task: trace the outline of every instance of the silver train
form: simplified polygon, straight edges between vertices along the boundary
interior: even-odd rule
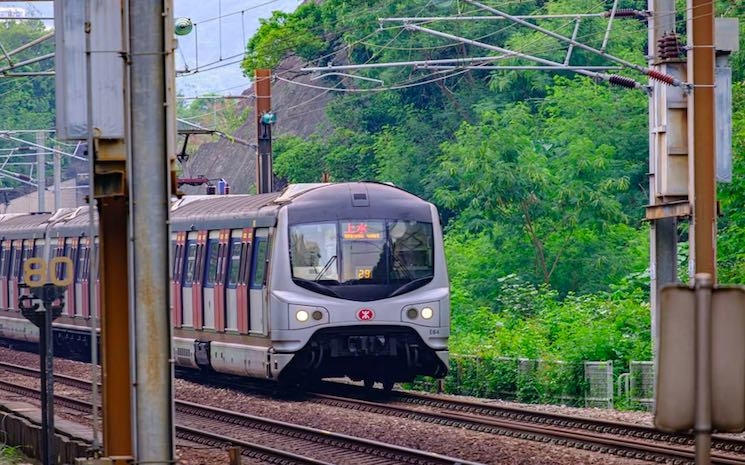
[[[332,377],[347,377],[370,386],[379,381],[388,390],[397,382],[408,381],[419,375],[442,377],[447,373],[450,324],[449,285],[438,213],[433,205],[396,187],[380,183],[292,184],[281,192],[268,194],[183,197],[173,204],[171,214],[171,313],[173,328],[173,355],[177,365],[292,384]],[[55,279],[68,283],[63,313],[54,323],[55,350],[86,353],[90,349],[91,315],[99,315],[98,304],[90,305],[89,263],[97,257],[97,238],[90,240],[88,207],[41,214],[0,215],[0,338],[38,342],[38,331],[18,310],[19,295],[23,293],[24,262],[36,257],[49,264]],[[93,293],[98,295],[98,279]]]

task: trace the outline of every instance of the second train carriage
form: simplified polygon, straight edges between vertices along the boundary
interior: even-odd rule
[[[433,205],[390,185],[374,183],[295,184],[276,194],[183,197],[174,203],[171,214],[171,314],[174,327],[173,351],[176,364],[245,376],[273,379],[290,383],[321,378],[345,376],[371,384],[377,380],[389,389],[394,382],[410,380],[417,375],[444,376],[447,370],[450,310],[448,281],[438,214]],[[24,261],[31,257],[68,257],[74,266],[55,270],[60,279],[71,272],[64,313],[55,322],[55,340],[85,351],[89,349],[91,312],[97,312],[97,305],[90,305],[88,293],[88,270],[97,253],[97,241],[89,238],[87,207],[50,214],[0,216],[0,337],[36,341],[39,332],[16,309]]]

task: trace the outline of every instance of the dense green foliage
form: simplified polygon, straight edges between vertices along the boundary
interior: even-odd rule
[[[55,126],[55,89],[53,76],[32,76],[14,77],[0,74],[0,131],[15,130],[49,130]],[[1,21],[0,26],[0,42],[9,54],[24,45],[48,33],[41,21]],[[11,55],[12,63],[17,64],[54,52],[54,41],[46,40],[34,46]],[[40,62],[28,64],[8,71],[9,74],[25,72],[47,71],[53,69],[51,57]],[[11,197],[23,194],[28,187],[6,176],[0,178],[0,187],[16,189],[8,195]],[[17,154],[16,149],[25,145],[19,141],[0,139],[0,151],[4,154]],[[2,162],[7,171],[17,171],[16,166],[29,161],[24,156],[12,156]],[[35,133],[18,132],[12,136],[23,141],[35,142]],[[0,55],[0,69],[9,68],[9,64],[4,55]],[[69,160],[63,158],[63,167],[67,166]]]
[[[327,110],[331,135],[303,139],[291,136],[278,139],[275,148],[277,174],[292,182],[318,181],[324,171],[334,180],[388,180],[438,204],[446,227],[446,246],[453,293],[452,351],[484,357],[505,356],[539,358],[568,361],[613,360],[620,371],[629,361],[650,359],[648,228],[642,220],[648,199],[648,95],[642,91],[612,86],[578,74],[529,70],[460,70],[449,74],[403,66],[357,69],[355,75],[382,80],[384,92],[376,92],[376,83],[335,76],[324,78],[327,86],[351,91],[336,98]],[[489,44],[490,49],[401,27],[395,22],[378,22],[378,18],[482,13],[474,6],[462,2],[328,0],[303,4],[294,14],[274,14],[248,43],[244,71],[250,76],[257,67],[272,67],[291,54],[315,64],[381,63],[500,55],[499,48],[507,48],[555,62],[564,62],[567,44],[533,30],[503,21],[432,21],[420,26]],[[734,91],[734,182],[721,186],[720,271],[723,281],[745,282],[745,214],[737,211],[745,197],[745,53],[732,56]],[[488,4],[513,15],[603,12],[613,3],[594,0],[534,0],[517,2],[493,1]],[[646,23],[635,19],[615,20],[606,53],[645,66]],[[577,39],[598,49],[602,44],[608,20],[596,18],[583,20]],[[609,61],[589,51],[575,48],[569,63],[584,66],[609,65]],[[535,23],[570,37],[576,22],[565,19],[539,19]],[[743,17],[745,9],[738,1],[718,0],[718,14]],[[494,63],[505,65],[536,64],[513,54]],[[645,84],[648,78],[628,68],[617,73]],[[626,1],[618,7],[646,10],[646,0]],[[685,33],[685,7],[679,10],[679,32]],[[687,248],[680,243],[683,268]]]
[[[0,79],[0,93],[2,100],[0,107],[0,129],[48,129],[54,126],[54,78],[49,76],[6,78]],[[22,21],[18,22],[2,21],[0,25],[0,41],[8,52],[12,51],[47,33],[41,21]],[[12,56],[13,62],[18,63],[32,58],[54,52],[53,42],[46,41],[41,44],[18,53]],[[31,64],[13,71],[23,71],[27,72],[51,69],[49,59],[44,62]],[[5,68],[9,63],[3,59],[0,63],[0,68]]]

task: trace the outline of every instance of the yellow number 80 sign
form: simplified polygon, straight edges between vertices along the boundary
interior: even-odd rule
[[[41,287],[48,283],[58,286],[66,286],[72,283],[72,261],[69,257],[62,256],[58,257],[53,257],[48,263],[39,257],[30,258],[24,262],[23,278],[25,283],[30,287]],[[58,270],[63,268],[56,265],[62,265],[66,271],[62,280],[58,275]],[[49,270],[51,270],[51,274],[48,274]]]

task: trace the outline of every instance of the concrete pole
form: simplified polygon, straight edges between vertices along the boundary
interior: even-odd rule
[[[688,0],[688,18],[687,22],[689,46],[688,59],[688,75],[693,85],[692,96],[689,100],[689,147],[693,150],[689,160],[690,185],[689,192],[693,211],[692,224],[690,231],[690,253],[694,274],[706,273],[711,275],[715,287],[716,285],[716,240],[717,222],[716,213],[715,114],[715,93],[714,4],[709,0]]]
[[[662,285],[677,282],[677,217],[665,217],[651,220],[650,226],[650,286],[651,330],[653,346],[653,360],[657,359],[659,337],[659,290]],[[650,80],[653,92],[649,102],[649,124],[650,128],[649,161],[649,205],[660,205],[664,200],[659,196],[661,171],[660,158],[668,155],[668,147],[674,144],[671,134],[683,133],[683,128],[673,128],[672,125],[680,122],[675,119],[668,118],[669,94],[663,91],[664,84]],[[649,60],[649,68],[666,73],[670,67],[684,67],[685,63],[663,63],[656,47],[663,35],[675,33],[675,0],[648,0],[648,7],[651,13],[648,24]]]
[[[44,147],[45,137],[45,133],[41,131],[36,131],[37,171],[37,182],[38,204],[38,211],[41,212],[45,211],[46,174],[45,165],[45,158],[46,156]]]
[[[132,264],[131,277],[134,306],[135,361],[136,463],[169,465],[174,463],[173,404],[169,300],[168,229],[170,196],[167,135],[168,131],[166,107],[169,103],[166,90],[166,60],[171,58],[171,38],[166,35],[173,23],[172,0],[138,0],[129,2],[130,69],[131,123],[130,179],[132,230]]]

